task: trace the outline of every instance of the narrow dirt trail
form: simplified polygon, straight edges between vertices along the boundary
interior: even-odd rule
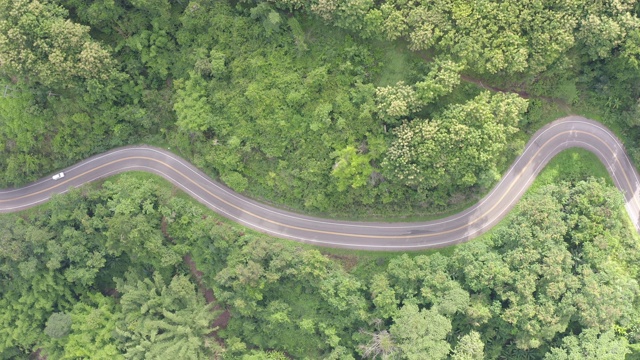
[[[211,329],[217,329],[208,335],[215,337],[218,342],[223,345],[222,340],[217,337],[217,330],[226,328],[231,316],[229,310],[221,307],[216,298],[212,289],[206,287],[202,279],[204,274],[202,271],[198,270],[195,262],[190,254],[183,255],[183,261],[188,268],[197,285],[200,292],[204,297],[207,304],[214,304],[212,311],[222,310],[221,314],[215,319],[211,325]],[[172,243],[175,243],[174,239],[168,234],[167,228],[167,224],[164,217],[161,223],[161,232],[166,239]]]
[[[212,311],[222,310],[222,313],[216,318],[212,324],[212,328],[224,329],[227,326],[231,316],[228,309],[223,309],[217,301],[217,300],[212,289],[206,287],[202,281],[203,273],[197,267],[190,254],[188,254],[183,257],[184,262],[188,267],[197,284],[200,291],[205,297],[207,304],[215,303]],[[211,334],[215,336],[216,330]]]

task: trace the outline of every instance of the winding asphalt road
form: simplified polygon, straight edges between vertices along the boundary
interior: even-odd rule
[[[501,220],[514,206],[549,160],[564,149],[575,147],[583,148],[594,153],[606,166],[615,184],[624,194],[626,209],[636,229],[640,231],[639,223],[640,209],[640,180],[621,143],[612,132],[598,122],[577,116],[570,116],[552,122],[535,133],[522,153],[494,189],[475,205],[457,214],[435,221],[404,223],[356,222],[340,221],[310,217],[270,207],[240,195],[214,181],[185,160],[163,149],[147,146],[135,146],[116,149],[87,159],[64,170],[65,178],[56,181],[48,177],[21,188],[0,191],[0,212],[20,211],[47,201],[54,194],[64,193],[71,187],[77,187],[100,178],[132,170],[144,171],[160,175],[211,209],[224,216],[243,225],[274,236],[322,246],[356,249],[402,251],[441,247],[467,241],[487,231]]]

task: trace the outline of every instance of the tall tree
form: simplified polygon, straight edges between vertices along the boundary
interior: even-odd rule
[[[545,355],[545,360],[623,360],[630,351],[628,347],[628,343],[625,338],[617,336],[611,330],[600,334],[596,329],[585,329],[579,336],[572,335],[564,338],[561,347],[552,348],[550,352]]]
[[[194,286],[186,276],[176,275],[167,286],[159,273],[155,272],[152,279],[140,279],[130,276],[125,280],[117,279],[117,290],[123,294],[121,299],[122,313],[119,317],[116,332],[124,343],[125,358],[130,359],[162,358],[187,359],[207,359],[220,349],[214,339],[205,336],[215,330],[210,327],[218,312],[211,311],[214,304],[206,304],[202,295],[198,294]]]
[[[214,289],[220,300],[232,305],[232,318],[227,329],[232,329],[243,336],[248,342],[261,348],[273,348],[284,351],[294,356],[319,358],[332,352],[340,346],[349,347],[353,344],[350,335],[353,329],[362,326],[366,316],[366,302],[361,291],[362,285],[352,275],[348,274],[316,250],[305,250],[267,241],[261,238],[254,238],[241,248],[231,252],[227,266],[216,275]]]
[[[450,346],[445,339],[452,328],[450,320],[439,314],[434,310],[419,309],[417,305],[411,304],[406,304],[399,311],[394,318],[394,322],[389,331],[397,346],[401,352],[401,358],[409,360],[418,360],[427,358],[436,360],[446,358],[450,351]]]
[[[106,297],[99,293],[89,293],[80,302],[76,303],[70,313],[72,320],[71,331],[59,348],[50,350],[50,345],[45,348],[45,353],[54,358],[65,360],[69,359],[88,358],[99,360],[121,360],[125,358],[118,349],[119,342],[115,339],[115,334],[117,311],[115,300],[110,297]]]
[[[46,0],[2,0],[0,4],[0,63],[6,73],[17,76],[25,80],[38,82],[46,87],[63,88],[76,86],[80,83],[92,79],[104,81],[113,76],[115,63],[108,50],[90,37],[89,27],[74,23],[68,19],[68,12],[61,6]]]
[[[451,106],[440,115],[431,120],[417,120],[404,124],[395,130],[396,138],[389,148],[382,166],[390,177],[421,191],[435,189],[467,187],[479,184],[490,184],[498,176],[497,167],[506,149],[509,137],[517,131],[516,126],[519,118],[526,109],[527,101],[514,95],[499,94],[491,95],[487,91],[464,104]]]
[[[484,359],[484,344],[482,341],[479,332],[473,331],[459,339],[457,345],[453,351],[451,359],[454,360],[480,360]]]
[[[623,328],[629,326],[638,292],[638,283],[623,268],[627,269],[625,252],[637,252],[633,246],[623,251],[618,239],[632,235],[610,236],[614,233],[629,231],[618,222],[619,216],[611,216],[621,208],[620,194],[598,181],[587,181],[571,186],[566,183],[546,186],[519,204],[518,209],[511,219],[512,226],[498,228],[485,243],[470,243],[456,250],[453,259],[456,264],[458,281],[471,290],[473,296],[479,292],[486,299],[493,299],[492,312],[500,315],[488,320],[486,334],[493,334],[491,348],[507,346],[502,341],[514,341],[517,348],[528,350],[541,347],[569,328],[591,328],[606,331],[617,325]],[[575,220],[582,224],[575,227]]]

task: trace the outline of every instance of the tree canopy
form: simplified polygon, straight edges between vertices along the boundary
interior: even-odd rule
[[[393,219],[441,215],[461,208],[491,189],[532,132],[561,115],[578,113],[602,120],[618,132],[634,162],[640,160],[640,8],[634,0],[535,0],[421,1],[321,0],[218,1],[119,0],[0,0],[0,187],[19,186],[116,146],[147,143],[171,149],[238,192],[296,211],[325,216]],[[618,358],[639,353],[638,281],[640,253],[637,238],[622,213],[621,195],[603,181],[586,180],[577,174],[534,187],[503,224],[481,239],[436,253],[402,254],[341,253],[283,242],[228,223],[186,198],[157,177],[128,173],[55,198],[50,203],[23,213],[0,215],[0,358],[21,358],[36,353],[53,359],[200,358],[244,359],[477,358]],[[580,167],[569,160],[562,167]]]

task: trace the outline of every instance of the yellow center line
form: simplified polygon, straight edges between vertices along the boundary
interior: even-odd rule
[[[128,157],[112,161],[96,167],[63,181],[56,182],[56,184],[50,187],[35,192],[20,196],[4,200],[0,200],[0,203],[8,202],[34,196],[48,191],[64,185],[75,179],[110,165],[119,162],[137,158],[153,160],[156,160],[152,158],[142,157]]]
[[[624,170],[624,166],[620,161],[618,156],[615,156],[616,152],[605,142],[601,140],[601,143],[613,154],[615,158],[615,162],[619,164],[620,168],[623,169],[622,173],[628,186],[630,190],[633,191],[633,186],[627,175],[627,174]],[[640,211],[640,204],[638,199],[633,192],[629,195],[631,195],[633,202]],[[579,132],[600,140],[599,138],[592,134],[588,132],[578,130],[574,130],[575,132]],[[634,165],[630,162],[630,167],[634,170]],[[624,149],[622,149],[622,150],[624,154]],[[611,170],[613,173],[613,168]],[[613,176],[611,177],[616,179]],[[619,190],[622,191],[622,189]]]
[[[185,179],[219,201],[254,218],[279,226],[291,229],[329,235],[363,238],[388,239],[407,239],[432,237],[446,234],[461,230],[483,219],[494,210],[497,206],[502,205],[502,201],[509,193],[523,174],[524,170],[520,172],[512,183],[493,206],[475,219],[461,226],[451,229],[435,233],[408,235],[366,235],[345,233],[313,229],[289,225],[260,216],[227,201],[204,187],[180,171],[168,164],[162,161],[153,158],[140,156],[133,156],[115,160],[109,162],[91,169],[84,172],[48,188],[29,194],[6,200],[0,200],[0,203],[4,202],[13,201],[28,197],[37,195],[63,185],[71,181],[100,169],[119,162],[136,159],[146,160],[158,163],[172,170],[180,175]],[[601,140],[590,133],[578,130],[563,131],[545,142],[536,153],[534,153],[529,161],[522,169],[528,169],[535,158],[546,145],[558,137],[567,133],[576,132],[585,134],[594,137],[599,140],[614,154],[616,153],[609,147],[607,143]],[[629,188],[633,188],[624,170],[623,174]],[[616,162],[622,167],[620,160],[616,156]],[[637,199],[633,196],[634,202],[638,205]]]

